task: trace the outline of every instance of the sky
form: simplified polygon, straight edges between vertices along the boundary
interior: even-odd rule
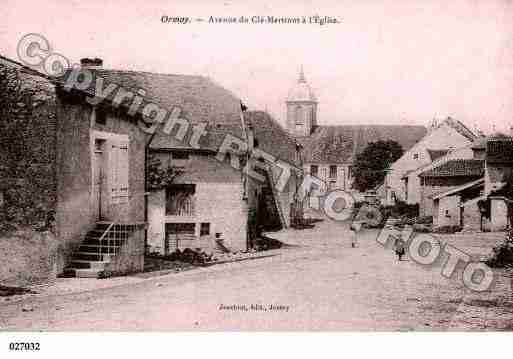
[[[369,1],[248,1],[244,2],[194,0],[170,1],[128,0],[46,1],[3,0],[0,28],[0,54],[15,59],[17,43],[26,33],[39,33],[49,40],[53,51],[62,54],[75,64],[81,57],[101,57],[106,68],[208,76],[240,97],[252,109],[266,110],[284,124],[286,95],[297,80],[299,68],[303,65],[306,78],[319,100],[318,124],[406,124],[427,125],[434,117],[441,119],[449,116],[462,121],[473,130],[476,126],[485,132],[508,131],[513,124],[513,0],[464,1],[413,0]],[[208,17],[250,17],[255,16],[327,16],[338,19],[338,24],[209,24]],[[163,15],[206,19],[183,25],[160,22]]]

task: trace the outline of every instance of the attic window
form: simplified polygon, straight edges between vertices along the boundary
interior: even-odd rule
[[[416,153],[413,155],[413,159],[418,160],[419,159],[419,155],[420,154]]]

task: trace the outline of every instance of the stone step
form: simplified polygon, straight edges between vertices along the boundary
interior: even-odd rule
[[[107,233],[105,235],[105,230],[102,230],[94,229],[89,231],[86,235],[87,237],[96,238],[100,238],[103,236],[106,238],[127,238],[133,233],[132,231],[116,230],[111,230]]]
[[[78,251],[80,252],[91,253],[95,253],[97,254],[101,251],[102,254],[111,253],[117,253],[117,252],[120,247],[121,246],[111,246],[110,248],[105,246],[106,245],[90,244],[81,244]]]
[[[111,251],[111,253],[105,253],[101,254],[97,251],[93,252],[82,251],[78,251],[73,254],[73,259],[79,260],[94,261],[106,261],[110,262],[110,258],[115,255],[115,251]]]
[[[83,245],[96,245],[101,246],[99,245],[105,246],[109,246],[107,245],[114,246],[119,246],[123,245],[126,240],[124,239],[112,239],[104,238],[101,242],[99,238],[86,237],[82,244]]]
[[[67,270],[73,273],[73,277],[82,278],[99,278],[99,274],[104,270],[97,269],[93,269],[73,268],[68,268]]]
[[[94,261],[77,259],[73,259],[71,262],[71,267],[73,268],[88,269],[98,269],[102,270],[105,268],[106,264],[110,263],[110,261]]]

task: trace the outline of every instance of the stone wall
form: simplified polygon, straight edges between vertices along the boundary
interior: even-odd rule
[[[195,223],[197,239],[193,240],[183,241],[188,243],[180,243],[180,248],[201,248],[207,251],[212,250],[215,233],[221,233],[226,247],[235,250],[246,250],[247,222],[247,204],[243,199],[243,192],[241,172],[232,168],[226,163],[222,163],[216,160],[213,155],[191,154],[183,169],[184,173],[174,181],[181,184],[187,183],[196,185],[195,196],[195,214],[191,217],[168,216],[165,212],[166,190],[151,191],[148,200],[148,243],[151,251],[165,252],[165,231],[166,223]],[[210,223],[210,235],[200,238],[199,233],[201,223]],[[164,166],[172,163],[169,154],[161,153],[157,155]],[[255,206],[253,199],[253,192],[248,195],[251,206]],[[250,187],[252,192],[254,188]]]
[[[438,227],[447,226],[451,226],[460,225],[460,206],[459,208],[460,200],[460,195],[454,195],[452,196],[441,197],[438,212],[438,217],[436,225]]]
[[[120,248],[118,253],[111,258],[111,262],[106,266],[105,271],[113,275],[125,275],[123,274],[142,272],[144,269],[144,257],[145,251],[144,228],[140,227],[130,236],[124,245]]]
[[[3,201],[0,211],[0,232],[11,225],[29,225],[36,224],[43,226],[52,221],[56,206],[56,171],[55,167],[56,151],[56,98],[54,86],[44,78],[23,73],[20,67],[10,64],[5,61],[0,61],[0,189],[2,193]]]

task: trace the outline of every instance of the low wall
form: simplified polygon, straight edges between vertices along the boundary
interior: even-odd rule
[[[62,267],[64,262],[65,256],[59,242],[52,232],[39,232],[28,229],[0,235],[0,284],[8,286],[25,286],[33,284],[37,284],[50,283],[54,281],[58,273],[58,269]]]
[[[111,262],[106,266],[105,271],[113,275],[122,275],[130,273],[142,272],[144,269],[144,229],[139,229],[132,234],[116,255],[112,257]]]

